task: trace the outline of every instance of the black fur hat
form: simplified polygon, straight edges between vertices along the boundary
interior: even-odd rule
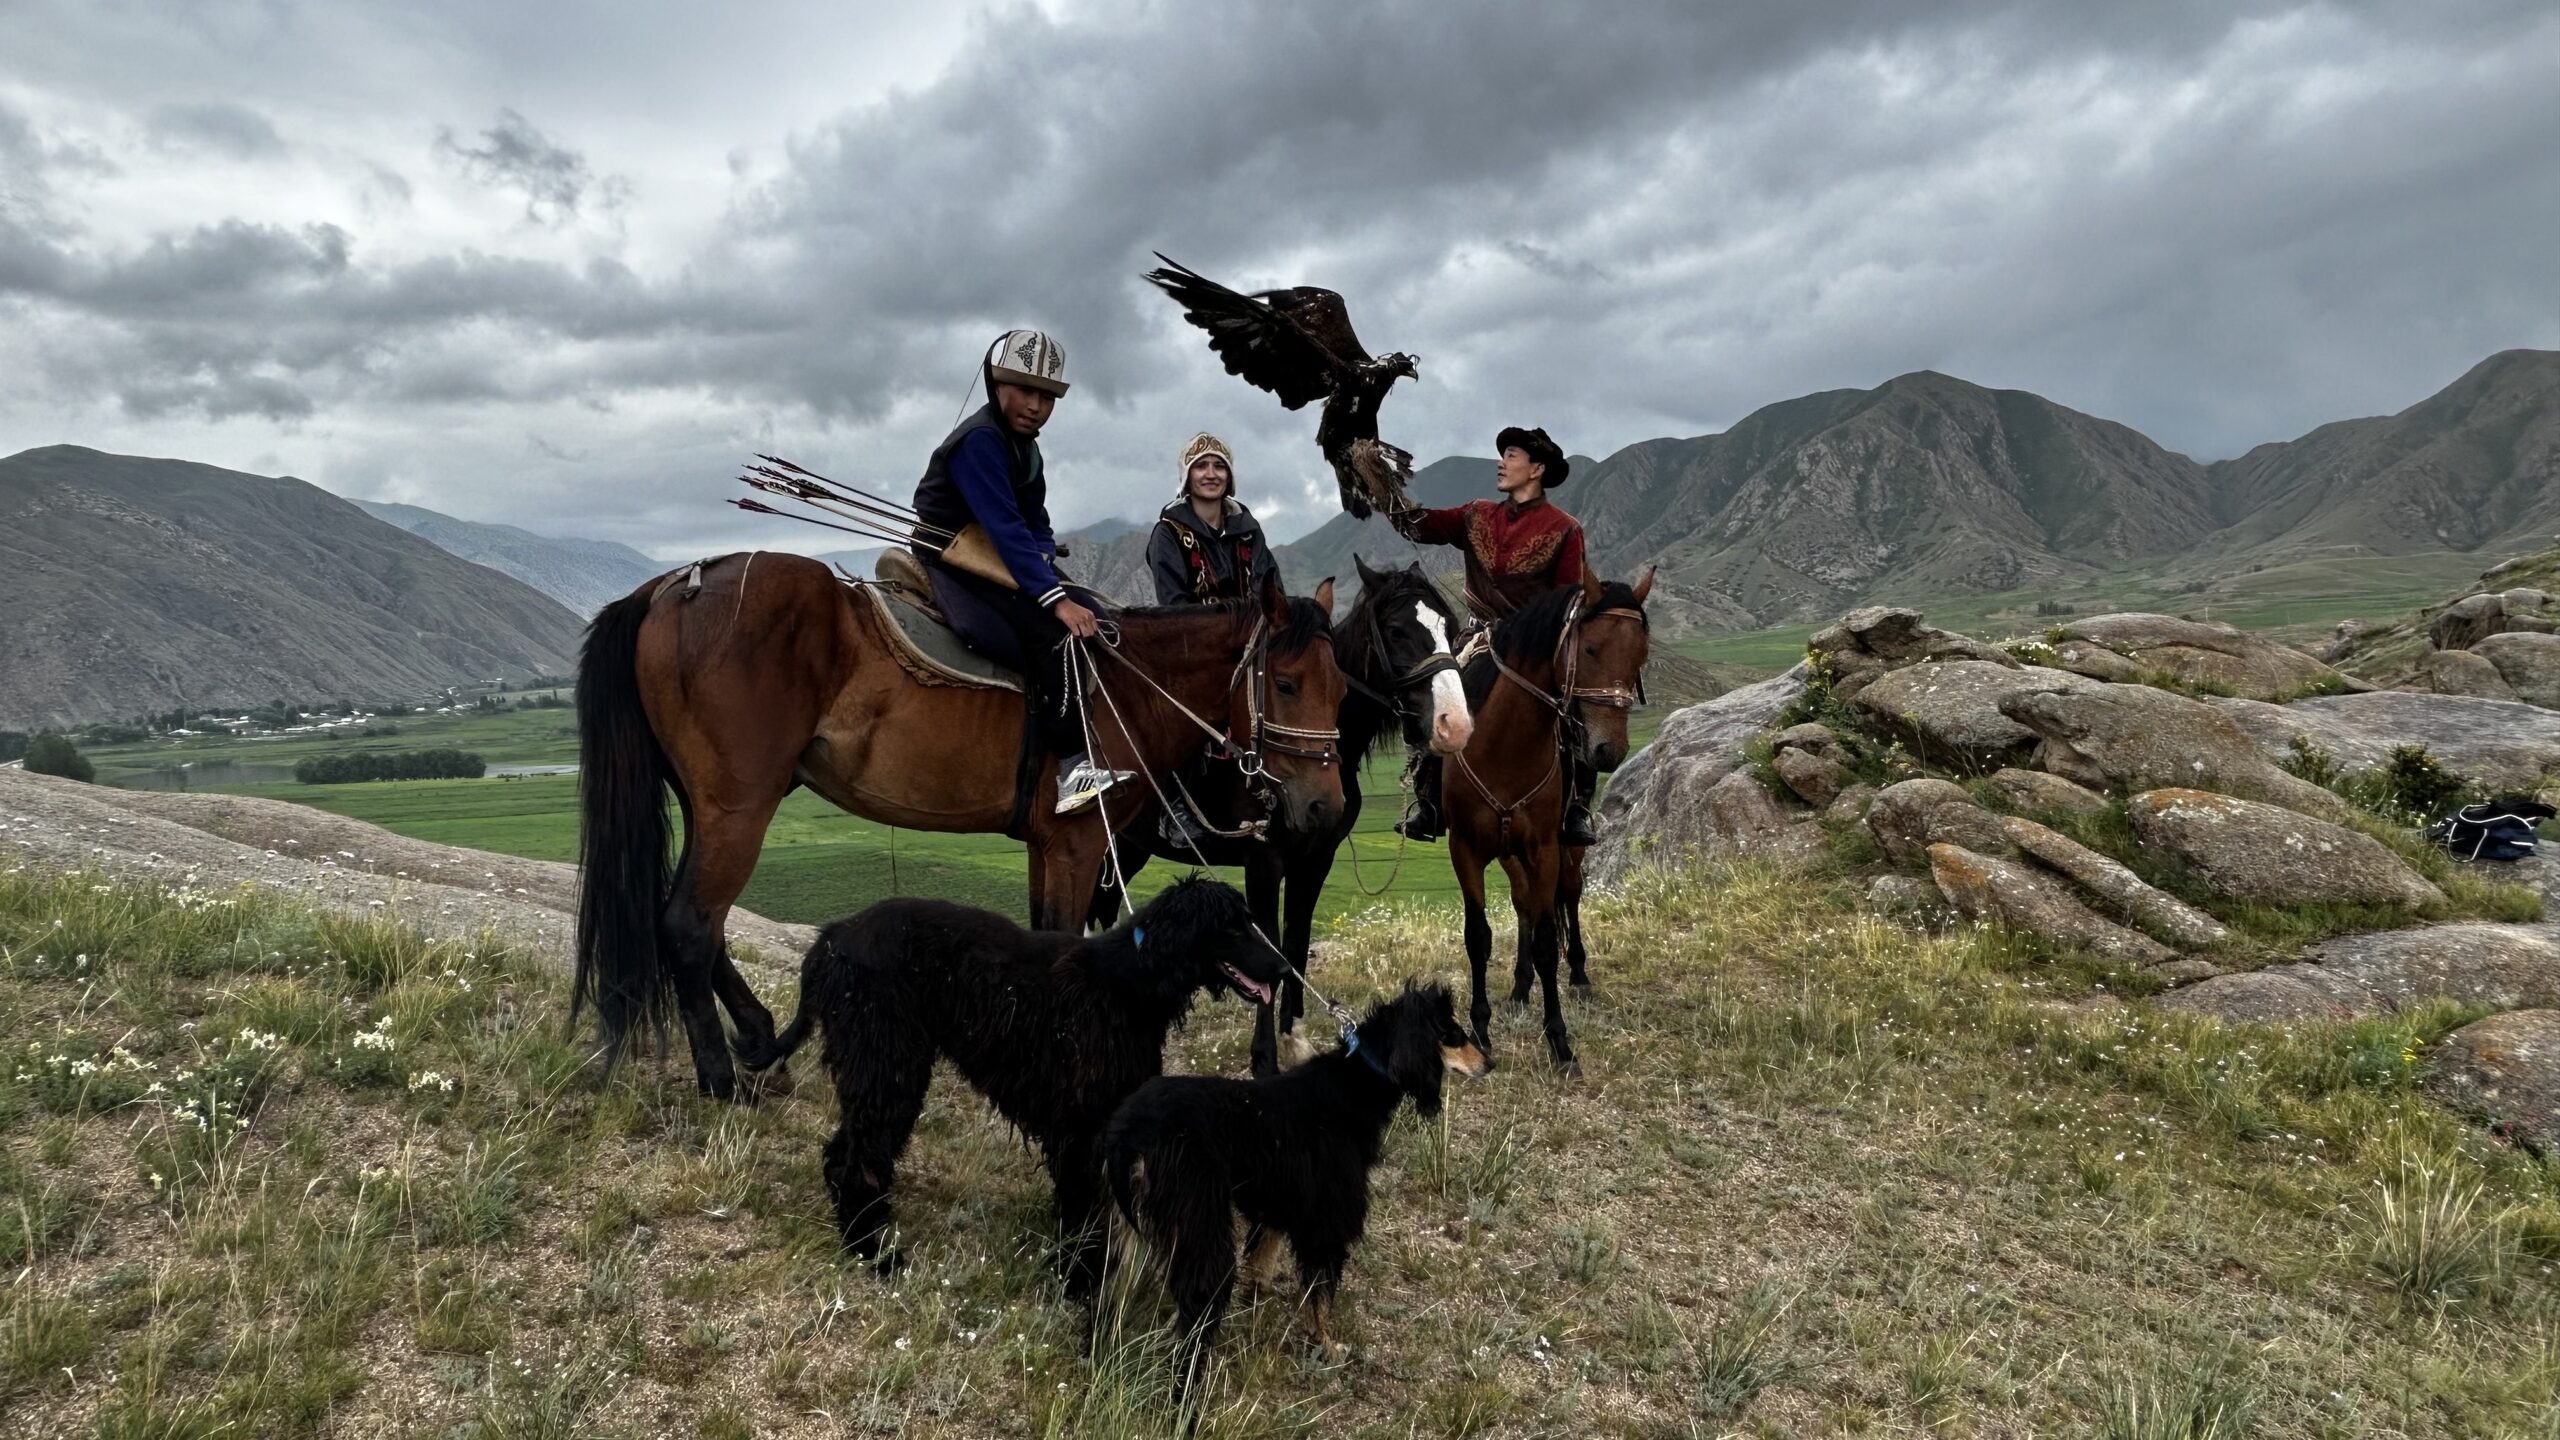
[[[1524,450],[1531,459],[1544,467],[1543,488],[1550,490],[1563,486],[1571,474],[1569,462],[1562,451],[1543,429],[1512,426],[1499,431],[1496,442],[1497,455],[1515,446]]]

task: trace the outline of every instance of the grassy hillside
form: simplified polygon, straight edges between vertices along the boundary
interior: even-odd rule
[[[1598,996],[1572,1009],[1590,1079],[1564,1086],[1533,1061],[1534,1021],[1499,1012],[1497,1073],[1456,1091],[1441,1123],[1399,1118],[1375,1181],[1372,1229],[1346,1280],[1347,1362],[1320,1363],[1290,1341],[1287,1303],[1265,1299],[1231,1324],[1201,1408],[1206,1436],[2098,1433],[2112,1436],[2545,1434],[2553,1416],[2560,1201],[2551,1173],[2415,1098],[2411,1082],[2458,1010],[2264,1034],[2151,1017],[2107,1000],[2111,977],[1977,930],[1926,939],[1858,916],[1839,886],[1741,869],[1649,881],[1591,914]],[[561,987],[542,966],[460,936],[429,943],[390,924],[320,920],[260,893],[149,892],[14,872],[0,876],[0,1008],[18,1055],[0,1077],[0,1415],[25,1435],[1165,1435],[1160,1291],[1129,1284],[1101,1346],[1049,1277],[1044,1178],[975,1099],[940,1081],[900,1181],[912,1267],[888,1281],[838,1260],[815,1157],[832,1116],[816,1085],[749,1111],[699,1102],[686,1075],[643,1063],[599,1091],[560,1032]],[[1447,918],[1405,911],[1349,927],[1319,978],[1357,1003],[1413,973],[1450,974],[1458,940]],[[1233,1073],[1244,1065],[1244,1014],[1219,1004],[1176,1037],[1178,1066]]]

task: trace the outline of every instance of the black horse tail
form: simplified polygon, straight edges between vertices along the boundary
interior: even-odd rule
[[[590,624],[581,654],[575,691],[580,739],[581,891],[576,936],[572,1021],[590,1004],[596,1009],[607,1064],[617,1058],[631,1032],[645,1024],[663,1037],[673,983],[660,938],[660,915],[670,886],[666,792],[674,783],[670,764],[647,719],[636,675],[638,634],[649,615],[653,593],[646,589],[611,603]]]
[[[828,987],[829,971],[837,959],[831,933],[822,932],[804,958],[796,1012],[789,1025],[771,1040],[760,1044],[744,1032],[735,1037],[731,1046],[741,1065],[749,1071],[763,1072],[789,1059],[805,1042],[821,1008],[821,996]]]

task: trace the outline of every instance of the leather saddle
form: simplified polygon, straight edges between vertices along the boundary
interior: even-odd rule
[[[884,550],[875,563],[875,579],[866,582],[846,575],[846,584],[874,608],[886,631],[896,642],[895,656],[910,676],[923,684],[1023,691],[1022,676],[965,647],[933,603],[930,582],[920,561],[904,548]]]

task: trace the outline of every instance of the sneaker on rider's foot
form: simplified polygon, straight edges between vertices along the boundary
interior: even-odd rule
[[[1061,815],[1074,814],[1094,804],[1113,788],[1136,777],[1134,772],[1113,770],[1094,765],[1086,756],[1078,756],[1061,768],[1054,813]]]

